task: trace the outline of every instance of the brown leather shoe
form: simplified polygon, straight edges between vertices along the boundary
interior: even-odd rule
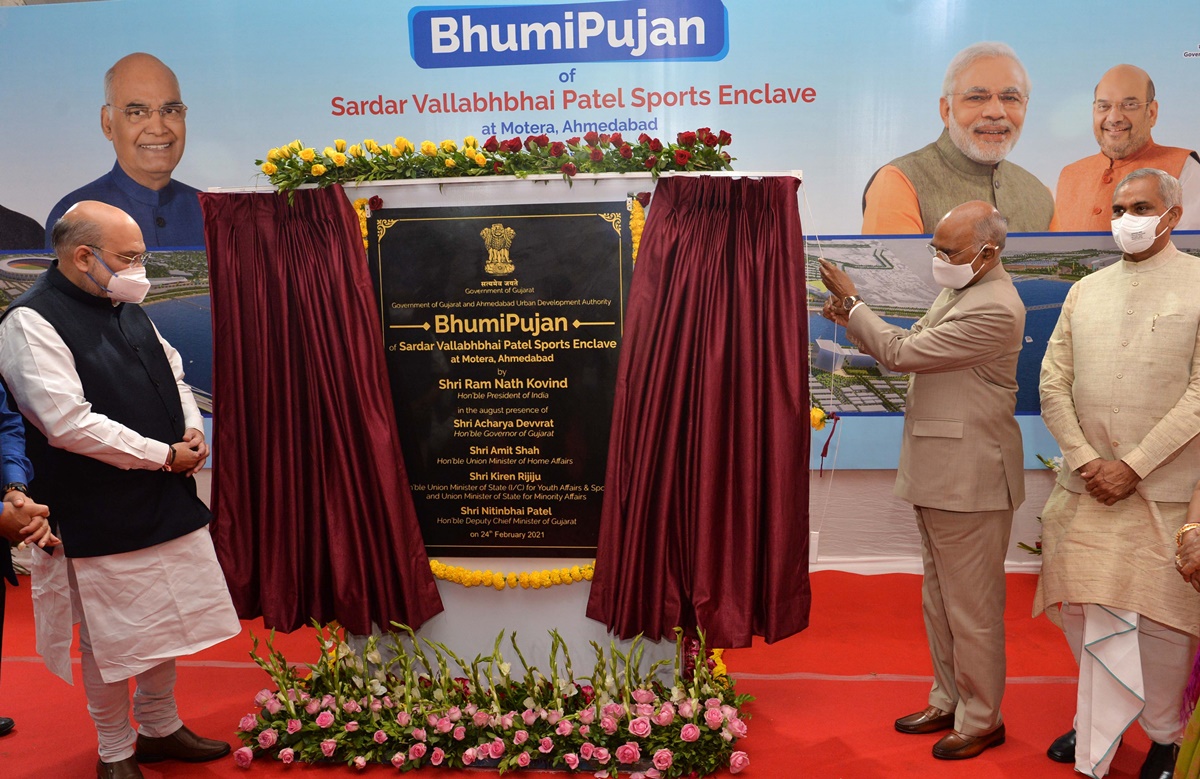
[[[923,734],[936,732],[952,728],[954,724],[954,713],[942,711],[932,705],[921,711],[898,719],[894,722],[896,731],[909,734]]]
[[[97,779],[144,779],[143,775],[138,766],[135,758],[131,756],[115,763],[106,763],[98,760],[96,767],[97,773]]]
[[[176,760],[195,763],[218,759],[230,753],[232,747],[225,742],[200,737],[183,725],[168,737],[154,738],[138,734],[135,755],[137,761],[143,763],[152,763],[167,760]]]
[[[976,757],[988,748],[999,746],[1005,742],[1005,729],[1002,723],[996,729],[989,733],[977,736],[966,735],[955,731],[941,738],[933,747],[932,753],[935,758],[946,760],[966,759]]]

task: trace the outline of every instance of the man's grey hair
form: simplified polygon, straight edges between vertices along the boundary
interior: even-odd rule
[[[998,251],[1003,250],[1006,243],[1008,224],[1008,219],[995,209],[974,224],[974,238],[979,242],[997,247]]]
[[[66,261],[79,245],[96,246],[103,241],[103,232],[100,226],[85,218],[68,213],[56,221],[51,232],[52,245],[59,260]]]
[[[948,97],[954,93],[956,81],[961,73],[979,59],[989,57],[1002,57],[1010,59],[1016,63],[1020,72],[1022,82],[1019,86],[1024,96],[1028,97],[1030,92],[1030,85],[1027,72],[1014,50],[1007,44],[1000,42],[980,42],[971,45],[958,52],[948,66],[942,86],[942,97]]]
[[[1157,181],[1158,192],[1167,209],[1182,205],[1183,197],[1181,184],[1176,178],[1162,170],[1154,168],[1141,168],[1131,172],[1120,181],[1115,191],[1118,191],[1133,181],[1143,178],[1154,177]]]

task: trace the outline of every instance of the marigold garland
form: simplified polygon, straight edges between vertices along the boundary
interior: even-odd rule
[[[631,209],[630,227],[632,239],[632,260],[636,262],[641,239],[646,219],[644,209],[639,199],[633,198]]]
[[[594,563],[528,572],[494,572],[490,570],[469,569],[459,566],[447,565],[435,560],[430,560],[431,571],[436,578],[460,584],[466,587],[486,586],[501,591],[506,588],[541,589],[562,584],[570,584],[581,581],[591,581],[594,574]]]

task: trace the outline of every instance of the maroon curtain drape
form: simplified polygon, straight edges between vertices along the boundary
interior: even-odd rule
[[[340,186],[327,189],[281,194],[201,194],[211,283],[214,351],[214,423],[213,538],[239,615],[245,619],[262,615],[267,626],[288,632],[315,619],[322,623],[335,620],[356,634],[371,633],[372,623],[386,629],[393,620],[417,627],[443,608],[428,564],[403,465],[384,360],[378,308],[366,262],[357,216]]]
[[[632,281],[616,390],[597,563],[587,613],[624,639],[640,633],[653,640],[671,635],[675,626],[704,630],[712,647],[747,647],[755,634],[773,642],[806,628],[811,598],[808,574],[808,489],[809,415],[805,263],[794,178],[747,179],[674,177],[658,181]]]

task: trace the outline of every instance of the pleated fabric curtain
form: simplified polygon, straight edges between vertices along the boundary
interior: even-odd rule
[[[355,634],[366,634],[395,620],[416,628],[443,609],[428,563],[403,464],[384,361],[379,315],[356,214],[340,187],[284,194],[201,193],[212,297],[214,356],[214,422],[213,537],[238,613],[243,618],[262,616],[267,626],[288,632],[314,619],[323,624],[335,620]]]
[[[794,178],[671,177],[660,180],[654,193],[632,281],[616,388],[597,562],[586,614],[623,639],[640,633],[653,640],[671,636],[675,627],[705,631],[710,647],[748,647],[756,634],[773,643],[807,627],[811,598],[808,570],[808,501],[809,411],[805,265]]]

